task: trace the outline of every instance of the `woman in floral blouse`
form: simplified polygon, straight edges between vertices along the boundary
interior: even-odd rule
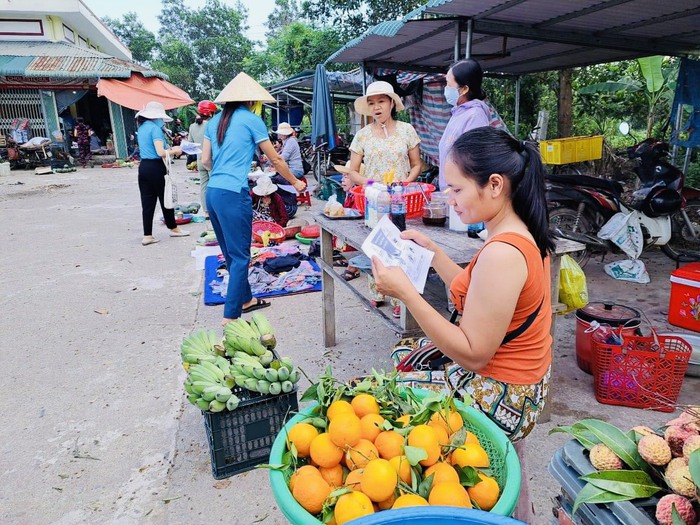
[[[419,144],[420,138],[411,124],[396,120],[396,112],[404,109],[402,101],[388,82],[378,81],[370,84],[367,88],[366,95],[355,100],[354,105],[356,112],[373,118],[372,122],[360,130],[354,138],[350,147],[351,157],[347,165],[349,172],[343,176],[343,186],[347,191],[352,185],[366,184],[369,179],[383,184],[383,173],[393,170],[394,174],[393,180],[411,182],[416,180],[420,174],[421,165]],[[386,298],[376,290],[374,279],[370,277],[370,296],[375,307],[381,306]],[[343,276],[347,281],[359,276],[359,270],[349,267]],[[392,314],[396,317],[400,317],[400,307],[398,301],[392,298]],[[364,173],[360,174],[360,164],[364,164]]]

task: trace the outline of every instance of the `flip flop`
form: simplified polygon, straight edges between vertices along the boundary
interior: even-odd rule
[[[242,311],[243,313],[247,313],[260,309],[268,307],[272,304],[259,298],[258,297],[256,303],[246,308],[243,308]]]
[[[350,281],[355,279],[359,277],[360,275],[360,270],[350,271],[352,270],[347,270],[341,274],[343,279],[346,281]]]
[[[144,240],[142,241],[142,245],[145,246],[153,244],[160,242],[159,239],[151,238],[153,239]]]

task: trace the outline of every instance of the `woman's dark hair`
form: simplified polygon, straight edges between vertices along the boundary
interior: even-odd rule
[[[469,87],[469,92],[466,97],[470,100],[486,98],[482,90],[483,71],[478,61],[471,59],[464,59],[457,62],[451,66],[451,70],[456,82],[460,86],[465,86]]]
[[[505,131],[485,126],[468,131],[457,139],[450,150],[449,157],[465,176],[475,180],[481,188],[486,186],[492,174],[497,173],[507,178],[511,187],[511,201],[515,212],[526,225],[533,237],[543,258],[555,248],[552,234],[549,229],[549,221],[545,190],[544,171],[538,148],[532,143],[518,141]]]
[[[84,118],[82,117],[77,117],[76,119],[76,123],[79,124],[83,124],[84,122]]]
[[[218,145],[222,144],[227,130],[229,126],[231,118],[236,109],[246,103],[239,101],[235,102],[226,102],[222,111],[222,115],[218,125],[217,132],[217,139]]]
[[[145,122],[150,120],[142,116],[136,116],[137,126],[139,126]]]

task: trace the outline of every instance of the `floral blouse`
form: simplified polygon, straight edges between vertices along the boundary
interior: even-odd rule
[[[396,121],[396,129],[390,137],[379,137],[372,134],[372,125],[367,125],[358,132],[354,138],[350,147],[351,151],[363,156],[362,162],[365,166],[365,176],[377,182],[383,182],[382,175],[391,169],[395,169],[394,181],[406,180],[410,172],[410,165],[408,152],[420,143],[420,138],[412,125],[401,121]]]

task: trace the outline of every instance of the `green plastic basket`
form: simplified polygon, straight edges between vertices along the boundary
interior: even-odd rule
[[[521,481],[521,469],[519,459],[513,446],[502,431],[480,411],[457,401],[456,405],[465,422],[465,428],[476,435],[489,457],[492,473],[502,488],[502,494],[490,513],[503,516],[511,516],[516,508],[520,493]],[[270,469],[270,480],[274,497],[282,512],[292,525],[324,525],[299,505],[290,492],[284,474],[280,471]],[[306,419],[316,405],[312,405],[289,420],[276,437],[270,455],[270,464],[281,464],[283,455],[286,451],[286,434],[293,425]],[[426,390],[413,389],[420,398],[432,393]]]

